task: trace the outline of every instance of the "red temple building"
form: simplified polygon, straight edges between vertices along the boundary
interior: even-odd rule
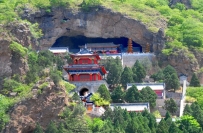
[[[82,49],[81,51],[76,54],[70,54],[71,57],[74,63],[73,64],[66,67],[64,67],[65,71],[69,74],[69,78],[68,76],[69,81],[93,81],[102,80],[104,75],[107,73],[105,68],[103,67],[105,66],[98,65],[98,62],[100,59],[99,55],[90,53],[87,49]]]
[[[98,53],[113,54],[118,53],[118,49],[120,46],[120,44],[117,45],[113,43],[88,43],[88,44],[80,46],[78,47],[82,48],[87,47],[88,50],[94,52],[94,53]]]

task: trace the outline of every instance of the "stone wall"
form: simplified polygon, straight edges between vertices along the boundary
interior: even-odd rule
[[[151,62],[154,57],[155,59],[155,55],[152,53],[141,53],[133,54],[129,54],[125,53],[127,54],[122,54],[123,66],[126,67],[124,66],[131,67],[134,65],[137,60],[143,60],[147,58],[148,58]]]

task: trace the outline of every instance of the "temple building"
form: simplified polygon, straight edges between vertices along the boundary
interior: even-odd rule
[[[105,77],[105,75],[107,72],[104,66],[98,64],[100,59],[99,55],[97,54],[95,54],[90,51],[85,47],[86,48],[82,48],[78,53],[74,54],[70,54],[71,59],[72,57],[73,63],[66,66],[64,66],[64,70],[68,73],[68,78],[69,82],[74,83],[76,87],[75,91],[79,93],[80,96],[84,96],[87,93],[94,93],[98,89],[101,84],[105,84],[108,88],[108,86],[105,80],[103,80]]]
[[[78,47],[83,48],[86,46],[88,50],[93,52],[96,53],[114,54],[119,53],[119,50],[120,44],[117,45],[113,43],[88,43],[86,44]]]

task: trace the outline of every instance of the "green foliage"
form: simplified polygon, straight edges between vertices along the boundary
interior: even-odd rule
[[[13,105],[14,101],[14,100],[5,96],[1,94],[0,95],[0,131],[4,128],[6,123],[9,122],[9,115],[7,113],[10,107]]]
[[[37,39],[41,38],[43,35],[41,29],[39,29],[39,24],[37,23],[32,24],[28,22],[27,22],[29,25],[30,31],[33,37]]]
[[[47,127],[45,131],[45,133],[57,133],[58,131],[58,130],[54,122],[52,120]]]
[[[187,103],[184,109],[183,115],[192,115],[192,111],[189,105]]]
[[[123,87],[126,87],[127,85],[127,83],[132,83],[133,81],[133,73],[131,69],[132,68],[126,67],[125,67],[121,75],[121,83]]]
[[[91,101],[93,101],[95,105],[100,106],[109,105],[110,104],[109,101],[105,100],[107,99],[102,98],[100,94],[98,93],[94,93],[92,97],[91,95],[91,99],[90,97]]]
[[[150,78],[153,78],[155,82],[156,81],[160,81],[164,79],[164,75],[162,70],[160,70],[156,73],[151,75]]]
[[[38,122],[33,132],[34,133],[44,133],[42,128],[39,124]]]
[[[121,86],[117,86],[113,91],[111,94],[111,98],[113,103],[122,103],[124,100],[124,93],[121,88]]]
[[[77,101],[81,100],[80,99],[79,95],[75,92],[71,98],[73,99],[71,100]]]
[[[101,97],[102,98],[107,101],[111,102],[111,97],[109,91],[106,86],[107,85],[104,84],[100,85],[100,86],[97,91],[100,95]]]
[[[47,87],[48,87],[49,83],[47,82],[45,82],[39,86],[39,89],[43,89]]]
[[[202,99],[203,91],[203,87],[188,87],[186,91],[186,95],[192,97],[196,99],[198,104],[199,104],[202,109],[203,107],[203,97]]]
[[[195,87],[200,87],[200,85],[201,87],[200,82],[196,74],[194,72],[193,74],[190,82],[190,86]]]
[[[180,118],[181,119],[176,122],[179,124],[179,128],[182,130],[185,130],[190,133],[196,133],[201,131],[200,125],[199,124],[196,120],[195,118],[194,120],[194,117],[188,115],[184,115]]]
[[[168,65],[168,66],[164,68],[163,72],[164,76],[164,81],[166,85],[166,89],[168,90],[173,89],[175,93],[175,90],[179,89],[180,85],[179,80],[177,74],[175,70],[172,66]]]
[[[155,92],[148,86],[144,88],[140,91],[142,98],[142,102],[149,102],[150,103],[150,107],[153,108],[156,106],[156,102],[157,96]]]
[[[159,111],[157,110],[153,112],[153,115],[157,118],[161,118],[161,115]]]
[[[172,115],[173,114],[177,111],[178,108],[176,103],[171,97],[170,100],[166,100],[164,101],[165,105],[164,106],[165,110],[169,111]]]
[[[125,101],[131,103],[135,103],[143,101],[142,100],[142,94],[138,91],[137,87],[133,85],[132,87],[127,90],[125,97]]]
[[[116,85],[120,83],[121,79],[122,67],[121,60],[117,57],[116,59],[112,58],[107,58],[105,64],[104,64],[107,71],[109,71],[108,75],[107,76],[107,83],[112,85]]]
[[[138,82],[138,83],[142,82],[142,79],[145,78],[146,74],[146,71],[144,67],[139,61],[140,60],[137,60],[134,65],[132,69],[134,75],[135,73],[136,77],[135,79],[134,77],[134,82]]]
[[[16,42],[12,42],[9,46],[10,49],[14,52],[18,54],[22,57],[25,57],[27,53],[27,48],[24,47],[20,44]]]

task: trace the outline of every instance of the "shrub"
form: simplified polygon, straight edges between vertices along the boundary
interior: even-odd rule
[[[12,42],[9,47],[12,51],[18,54],[22,57],[26,57],[24,56],[26,55],[28,50],[26,50],[28,49],[24,47],[20,44],[16,42]]]

